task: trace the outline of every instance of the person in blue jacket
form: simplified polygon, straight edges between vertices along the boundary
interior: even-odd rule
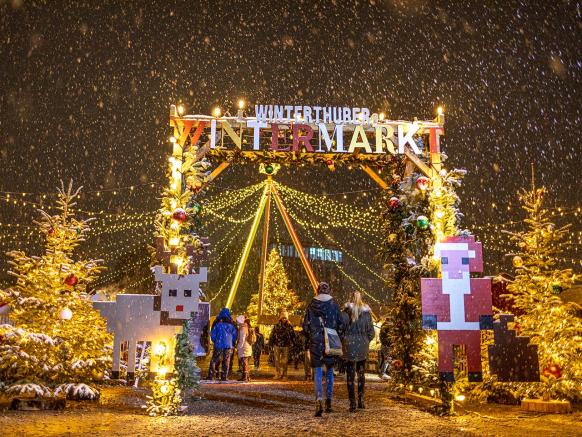
[[[326,398],[325,407],[327,413],[331,412],[331,402],[333,393],[334,373],[334,357],[325,354],[325,349],[323,327],[335,329],[342,337],[345,323],[341,310],[330,294],[330,285],[322,281],[318,286],[317,294],[313,299],[306,310],[303,322],[303,331],[309,343],[309,347],[311,358],[311,366],[314,370],[314,380],[316,400],[316,408],[315,417],[321,417],[323,410],[322,402],[323,390],[322,380],[323,378],[323,371],[322,366],[326,366]]]
[[[237,329],[234,323],[229,308],[222,308],[212,326],[210,337],[214,345],[214,349],[210,365],[208,379],[213,380],[220,367],[221,371],[220,377],[222,381],[226,381],[229,373],[230,360],[232,351],[235,346],[237,338]]]

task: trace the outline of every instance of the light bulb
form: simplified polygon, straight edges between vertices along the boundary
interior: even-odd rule
[[[220,117],[221,113],[221,111],[220,106],[219,108],[218,106],[213,109],[212,114],[215,117]]]
[[[243,109],[245,108],[246,104],[245,100],[243,99],[239,99],[238,102],[238,108],[242,110]]]
[[[442,116],[444,113],[444,108],[442,106],[438,106],[437,110],[437,114],[440,116]]]

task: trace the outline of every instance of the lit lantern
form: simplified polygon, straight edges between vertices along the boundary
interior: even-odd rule
[[[175,209],[172,215],[172,218],[178,222],[181,223],[185,222],[187,218],[187,214],[185,210],[181,208],[176,208],[178,209]]]
[[[430,180],[429,178],[424,176],[419,176],[421,177],[417,178],[416,183],[417,188],[422,191],[426,191],[428,188],[430,184]]]
[[[73,314],[71,310],[67,307],[64,307],[60,312],[59,316],[61,320],[69,320],[72,318]]]

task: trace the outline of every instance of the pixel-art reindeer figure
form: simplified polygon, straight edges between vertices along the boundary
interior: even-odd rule
[[[454,381],[454,345],[466,345],[468,376],[469,381],[482,381],[482,374],[480,340],[480,330],[493,329],[491,285],[491,280],[483,278],[470,278],[470,272],[483,272],[482,244],[475,242],[474,236],[448,237],[435,245],[435,258],[440,258],[442,275],[442,279],[432,278],[421,278],[423,329],[436,329],[438,333],[438,366],[441,378],[446,381]]]
[[[94,302],[94,307],[99,310],[102,316],[107,319],[107,329],[114,334],[113,367],[112,378],[119,378],[121,343],[128,341],[128,365],[127,369],[128,379],[133,379],[135,370],[136,352],[137,341],[152,341],[152,347],[164,340],[170,355],[170,364],[173,363],[173,353],[176,334],[180,331],[185,320],[189,319],[193,312],[197,312],[200,293],[199,287],[201,282],[207,282],[207,267],[200,267],[199,272],[187,275],[169,274],[163,273],[161,265],[153,268],[156,281],[161,282],[161,295],[129,294],[117,294],[116,301],[108,302]],[[150,366],[154,364],[152,359]]]

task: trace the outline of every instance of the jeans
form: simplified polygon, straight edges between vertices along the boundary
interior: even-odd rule
[[[323,367],[314,367],[314,379],[316,400],[322,400],[323,394]],[[326,398],[330,400],[332,399],[333,392],[334,376],[334,370],[332,366],[326,368]]]
[[[287,375],[288,361],[288,355],[289,347],[282,347],[274,346],[275,367],[276,367],[277,376],[281,376],[286,377]]]
[[[208,379],[213,380],[215,375],[218,371],[219,367],[221,367],[221,379],[226,381],[229,371],[229,367],[231,360],[231,349],[224,349],[220,350],[214,349],[214,350],[210,364]]]

